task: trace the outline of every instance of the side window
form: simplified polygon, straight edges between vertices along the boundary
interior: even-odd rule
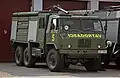
[[[45,19],[44,18],[40,18],[39,21],[39,28],[44,28],[45,27],[44,24],[45,26],[44,22],[45,24]]]
[[[58,30],[57,19],[53,19],[51,22],[51,24],[50,28],[51,32],[57,32]]]
[[[51,22],[50,30],[54,30],[55,29],[55,25],[52,23]]]

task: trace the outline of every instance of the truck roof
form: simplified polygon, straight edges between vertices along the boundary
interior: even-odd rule
[[[67,14],[56,11],[47,11],[43,10],[45,11],[41,11],[31,12],[17,12],[13,13],[13,17],[26,16],[39,16],[40,13],[47,13],[45,14],[56,13],[51,16],[55,16],[53,15],[62,16],[66,16],[64,17],[69,16],[70,16],[71,19],[71,17],[76,18],[83,18],[90,19],[88,18],[93,19],[99,19],[99,17],[97,16],[87,16],[81,15]]]
[[[71,17],[80,18],[88,18],[93,19],[91,18],[97,19],[101,19],[97,16],[78,16],[74,15]]]
[[[35,16],[39,14],[40,13],[57,13],[57,11],[52,11],[52,12],[44,10],[45,11],[41,11],[29,12],[15,12],[14,11],[13,16],[27,16],[34,15],[32,16],[36,15]]]

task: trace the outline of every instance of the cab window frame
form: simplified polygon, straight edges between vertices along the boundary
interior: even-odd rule
[[[44,17],[40,17],[39,20],[39,29],[41,29],[45,28],[45,18]]]

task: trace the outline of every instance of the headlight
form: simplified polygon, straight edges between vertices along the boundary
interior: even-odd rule
[[[100,44],[99,46],[98,44],[98,48],[101,48]]]
[[[69,44],[68,47],[69,48],[73,47]]]

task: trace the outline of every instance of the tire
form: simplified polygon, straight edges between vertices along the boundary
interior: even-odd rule
[[[68,60],[64,55],[64,68],[69,68],[70,64],[68,61]]]
[[[35,65],[35,57],[29,55],[29,52],[27,47],[24,51],[24,65],[27,67],[34,67]]]
[[[87,71],[95,71],[95,72],[99,70],[101,65],[101,63],[99,59],[93,59],[91,60],[90,60],[84,63],[84,65]]]
[[[24,65],[23,62],[23,55],[24,57],[23,51],[23,47],[22,46],[18,46],[15,51],[15,62],[17,66],[23,66]]]
[[[50,71],[55,72],[59,71],[64,68],[64,61],[63,57],[61,57],[59,53],[54,49],[51,49],[48,53],[46,60],[47,65]]]

